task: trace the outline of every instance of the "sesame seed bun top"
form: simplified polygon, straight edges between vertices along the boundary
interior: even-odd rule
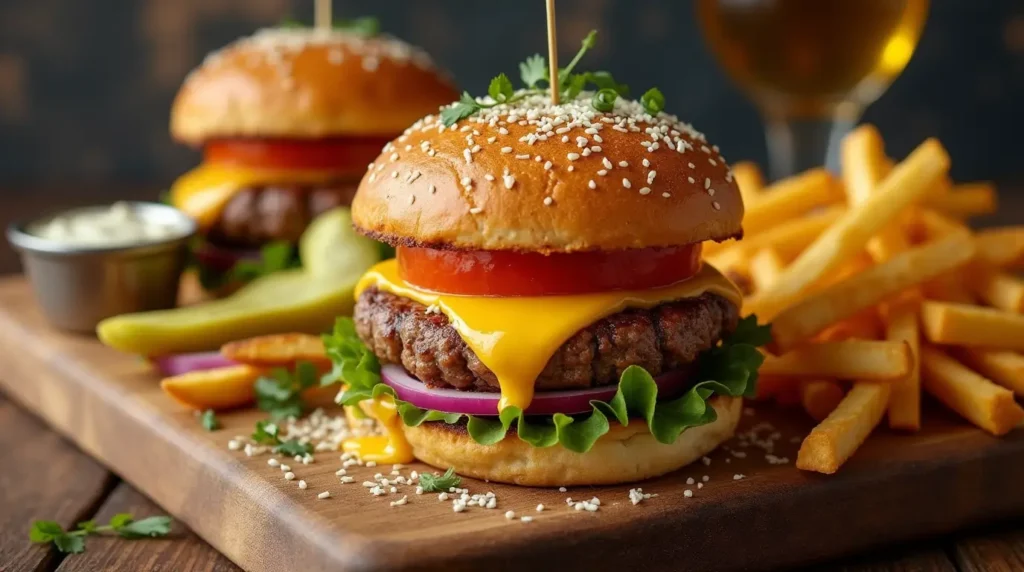
[[[532,95],[514,103],[497,105],[446,128],[436,114],[418,121],[387,146],[363,178],[352,207],[354,224],[365,234],[390,243],[464,249],[550,251],[606,250],[680,245],[709,240],[720,240],[741,235],[742,202],[730,169],[716,147],[709,145],[704,136],[671,114],[649,115],[638,102],[619,99],[610,113],[597,112],[591,105],[592,93],[583,92],[576,99],[554,106],[547,96]]]
[[[435,111],[458,96],[451,82],[435,68],[426,52],[388,36],[365,36],[342,30],[320,30],[313,28],[270,28],[241,39],[208,56],[187,78],[173,103],[170,128],[173,138],[193,145],[218,137],[316,138],[338,136],[393,136],[424,115]]]

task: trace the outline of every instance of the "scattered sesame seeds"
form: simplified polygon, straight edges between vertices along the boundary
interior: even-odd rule
[[[550,206],[554,203],[552,197],[548,196],[543,199],[543,204],[546,206]]]
[[[685,489],[687,490],[684,490],[684,497],[689,498],[690,498],[694,495],[693,494],[692,490],[688,489]]]
[[[390,504],[391,507],[402,506],[408,503],[408,499],[407,495],[406,495],[402,497],[402,498],[395,501],[391,501]]]
[[[524,516],[520,518],[520,522],[527,523],[534,521],[533,517],[529,516]]]
[[[415,195],[410,195],[408,200],[408,204],[411,205],[413,205],[414,204],[416,199]],[[303,462],[306,464],[309,464],[307,463]]]
[[[636,505],[645,500],[659,496],[656,494],[643,493],[643,488],[634,488],[629,491],[628,497],[632,505]]]
[[[642,161],[642,165],[645,167],[650,167],[650,161],[646,158],[645,157]]]
[[[597,174],[602,177],[607,175],[608,171],[604,169],[602,169],[597,171]]]
[[[573,165],[569,165],[567,168],[567,171],[572,172],[573,172],[575,168]]]
[[[705,189],[709,189],[711,185],[711,179],[709,178],[705,178],[704,185]]]
[[[710,465],[712,461],[709,457],[705,456],[701,457],[701,462],[706,466],[710,466]]]
[[[591,189],[595,189],[598,187],[597,186],[594,180],[590,180],[588,183],[588,187]]]
[[[491,174],[487,173],[489,174],[484,175],[485,180],[493,182],[494,180],[495,182],[495,177]]]
[[[704,482],[708,482],[710,479],[709,475],[703,475],[701,480]]]
[[[430,194],[435,194],[437,190],[435,185],[431,183],[428,187],[428,190]]]
[[[567,492],[567,491],[566,487],[563,486],[558,488],[558,491],[563,493]]]
[[[717,162],[714,159],[710,158],[708,160],[711,165],[713,166],[717,166]]]
[[[575,161],[579,159],[581,154],[573,152],[571,152],[567,154],[567,158],[571,161]]]
[[[715,210],[721,210],[721,205],[716,201],[712,201],[712,205]],[[728,458],[727,461],[728,463]]]
[[[694,169],[696,168],[695,164],[691,162],[689,162],[688,165],[689,168]]]
[[[349,476],[342,476],[339,481],[343,484],[348,484],[353,483],[355,479],[353,477]]]
[[[519,160],[527,160],[531,159],[531,155],[529,154],[518,154],[514,157]]]
[[[324,491],[320,493],[317,496],[318,499],[323,500],[327,499],[331,497],[331,493],[328,491]]]
[[[694,178],[692,177],[688,177],[687,179],[690,184],[695,184],[696,182]]]
[[[285,464],[280,464],[279,469],[283,472],[287,472],[291,471],[291,469],[289,465]]]
[[[277,467],[280,465],[279,461],[275,458],[272,458],[268,459],[267,464],[271,467]]]
[[[369,461],[364,465],[368,468],[373,468],[377,466],[377,463],[374,461]]]
[[[516,517],[514,511],[508,510],[504,515],[507,520],[512,520]]]
[[[470,149],[463,149],[463,154],[466,164],[471,164],[472,162],[472,154]]]
[[[472,180],[470,177],[466,176],[467,177],[463,177],[460,181],[463,187],[468,187],[472,185]]]
[[[308,489],[307,488],[307,484],[305,480],[300,480],[298,483],[298,488],[302,490]]]
[[[478,214],[482,212],[483,211],[482,207],[473,207],[468,210],[472,214]]]
[[[392,171],[391,173],[391,177],[394,178],[398,178],[399,175],[397,171]]]
[[[648,187],[644,187],[639,190],[640,194],[645,196],[651,193],[651,189]]]
[[[626,161],[620,161],[618,164],[619,167],[625,168],[629,166],[629,163]]]
[[[648,173],[647,179],[648,183],[649,184],[653,184],[655,178],[657,174],[657,171],[653,170]]]
[[[671,194],[667,192],[663,192],[662,195],[663,198],[670,198],[671,196]]]
[[[686,483],[687,485],[691,485],[695,484],[695,479],[691,477],[690,477],[686,479]]]
[[[707,191],[708,195],[713,197],[714,196],[716,191],[712,188],[708,188]]]
[[[538,504],[536,508],[536,511],[539,512],[543,512],[545,509],[545,505],[541,504]]]
[[[506,189],[512,189],[514,186],[516,181],[513,175],[504,175],[503,178],[503,182]]]
[[[242,449],[242,443],[237,440],[229,440],[227,446],[227,448],[232,451],[236,451]]]
[[[613,165],[611,161],[606,157],[605,156],[602,160],[602,164],[605,168],[609,170],[613,168]]]
[[[622,182],[623,187],[628,189],[631,188],[631,183],[628,179],[624,178],[623,177]]]
[[[745,478],[745,475],[741,474],[734,474],[733,476],[733,480],[741,480]]]
[[[297,477],[296,476],[293,472],[289,471],[284,474],[284,476],[285,480],[289,481],[293,480]]]
[[[553,166],[551,161],[546,161],[544,164],[544,169],[547,170],[551,170],[552,166]]]
[[[504,154],[508,154],[513,152],[513,148],[509,146],[505,146],[500,149],[500,152]]]
[[[378,69],[380,62],[378,58],[370,56],[371,57],[364,57],[362,60],[362,67],[367,71],[374,71]]]

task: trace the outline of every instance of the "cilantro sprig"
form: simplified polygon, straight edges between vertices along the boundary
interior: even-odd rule
[[[488,90],[489,100],[479,100],[465,91],[459,100],[440,112],[444,126],[450,126],[483,110],[499,105],[517,102],[531,95],[546,94],[551,88],[546,57],[535,53],[519,64],[520,78],[525,87],[517,93],[508,77],[503,72],[491,80]],[[629,97],[629,87],[615,80],[610,72],[604,71],[574,73],[577,66],[585,54],[596,45],[597,31],[592,29],[582,41],[580,49],[568,64],[559,70],[556,89],[564,100],[574,100],[585,88],[592,87],[599,93],[592,98],[592,104],[597,111],[612,112],[617,97]],[[645,110],[654,115],[664,109],[664,98],[661,96],[661,107],[644,105]]]
[[[256,422],[254,431],[250,438],[260,444],[273,446],[273,452],[290,456],[312,454],[312,446],[308,443],[303,443],[294,438],[284,441],[281,440],[279,434],[279,426],[275,423],[265,420]]]
[[[294,373],[284,368],[277,368],[271,371],[269,375],[260,377],[254,384],[254,388],[258,408],[270,414],[272,420],[276,421],[290,417],[298,418],[306,411],[306,405],[302,398],[302,391],[319,385],[320,379],[316,366],[308,362],[297,362]]]
[[[130,513],[120,513],[113,516],[107,525],[99,525],[93,520],[81,522],[73,530],[65,530],[58,522],[50,520],[37,520],[32,523],[29,533],[30,541],[34,543],[52,543],[60,552],[75,554],[85,551],[85,536],[114,535],[127,539],[135,539],[161,537],[169,535],[172,519],[167,516],[157,516],[136,520]]]
[[[449,468],[444,474],[439,476],[434,474],[426,473],[420,474],[419,479],[419,485],[424,492],[446,492],[453,487],[458,487],[461,483],[461,477],[454,473],[454,468]]]

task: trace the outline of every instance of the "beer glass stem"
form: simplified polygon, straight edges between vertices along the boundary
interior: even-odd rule
[[[773,181],[790,176],[808,169],[824,165],[834,172],[839,172],[839,147],[842,137],[854,127],[860,115],[859,110],[845,109],[838,109],[830,115],[821,117],[798,117],[769,111],[765,112],[766,135],[769,164],[769,174]]]

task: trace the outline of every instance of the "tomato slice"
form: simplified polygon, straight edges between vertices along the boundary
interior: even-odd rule
[[[452,250],[412,247],[398,247],[396,252],[401,277],[420,288],[451,294],[488,296],[542,296],[577,294],[618,290],[643,290],[667,286],[691,277],[701,268],[701,244],[674,247],[550,254],[510,251]]]
[[[381,149],[391,139],[367,137],[363,138],[331,138],[310,140],[253,138],[219,139],[207,142],[204,149],[204,159],[211,163],[262,169],[337,171],[349,173],[362,173],[370,163],[381,153]]]

